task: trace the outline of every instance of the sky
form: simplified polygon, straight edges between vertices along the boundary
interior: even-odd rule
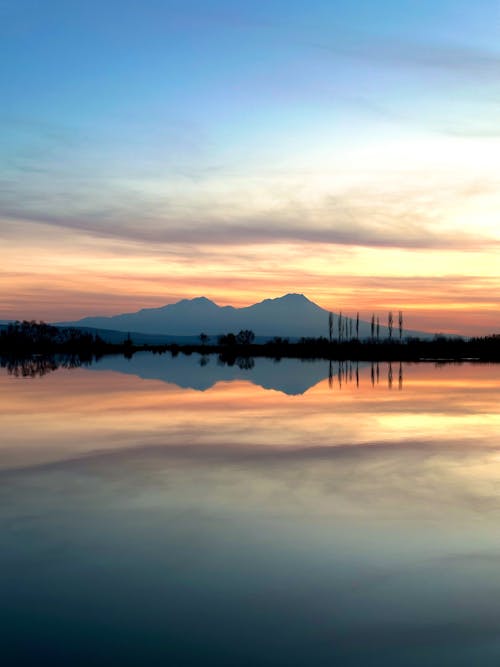
[[[242,306],[290,292],[301,292],[326,309],[370,316],[403,309],[408,328],[481,335],[500,331],[500,8],[499,0],[337,0],[239,2],[235,0],[0,0],[0,318],[57,320],[134,311],[203,295],[222,305]]]

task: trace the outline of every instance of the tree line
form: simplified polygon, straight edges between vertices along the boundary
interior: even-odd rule
[[[337,321],[337,342],[343,342],[353,340],[360,341],[360,315],[357,311],[355,318],[344,315],[340,310]],[[380,332],[380,317],[374,313],[371,315],[370,330],[370,337],[372,341],[381,339]],[[394,316],[393,311],[388,311],[387,320],[388,339],[393,341],[394,327]],[[329,311],[328,318],[328,338],[329,342],[333,342],[335,337],[334,334],[334,314]],[[403,342],[404,322],[403,310],[398,311],[398,327],[399,341]]]
[[[128,357],[138,351],[151,351],[157,353],[169,351],[173,354],[184,353],[218,353],[226,360],[262,356],[277,359],[291,357],[296,358],[342,360],[392,360],[451,359],[458,360],[468,358],[500,362],[500,335],[466,339],[457,337],[436,336],[431,339],[403,336],[403,318],[401,312],[398,318],[399,336],[395,338],[393,330],[394,319],[391,313],[388,317],[388,337],[380,338],[380,324],[378,318],[372,317],[372,336],[361,339],[359,335],[359,316],[350,319],[339,315],[340,333],[336,338],[333,334],[333,314],[328,315],[328,336],[306,337],[293,341],[277,336],[262,343],[255,343],[255,333],[248,329],[220,335],[213,342],[208,334],[200,333],[199,344],[184,344],[136,345],[129,334],[122,343],[107,343],[98,334],[75,328],[57,327],[40,322],[30,321],[16,322],[0,329],[0,355],[20,358],[36,354],[74,354],[85,360],[111,353],[121,353]]]
[[[4,327],[0,328],[0,352],[4,354],[22,356],[36,353],[40,354],[57,352],[62,353],[77,353],[85,355],[103,354],[115,346],[104,341],[98,334],[73,327],[58,327],[41,322],[23,320],[11,323]],[[133,346],[130,339],[125,341],[119,347],[124,350]]]

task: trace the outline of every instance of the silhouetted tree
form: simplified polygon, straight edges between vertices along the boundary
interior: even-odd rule
[[[332,312],[329,312],[328,320],[329,340],[330,344],[332,342],[333,330],[333,316]]]
[[[379,316],[377,316],[376,319],[376,333],[377,341],[379,340],[380,336],[380,325]]]
[[[87,353],[95,344],[94,334],[75,328],[66,328],[49,325],[43,322],[29,321],[17,321],[0,330],[0,347],[4,352],[20,354],[44,354],[50,352],[71,352],[81,351]]]
[[[126,338],[123,344],[124,350],[124,356],[129,359],[132,358],[133,354],[133,342],[130,333],[128,333]]]
[[[389,337],[390,341],[392,339],[393,323],[393,315],[392,311],[389,311],[388,316],[388,329]]]
[[[403,331],[403,313],[400,309],[398,317],[399,332],[399,336],[401,342],[402,339]]]
[[[208,342],[210,337],[205,333],[203,331],[201,334],[200,332],[199,338],[203,346]]]
[[[342,313],[340,310],[338,320],[338,339],[340,343],[342,340],[342,330],[343,326],[342,321]]]
[[[289,344],[289,340],[288,338],[284,338],[280,336],[275,336],[270,340],[268,341],[268,345],[279,346],[283,345],[287,345]]]
[[[232,346],[236,344],[236,337],[234,333],[230,333],[223,335],[219,336],[218,341],[220,345],[228,346]]]
[[[371,335],[372,341],[375,337],[375,314],[372,314],[371,321]]]
[[[254,332],[250,330],[240,330],[236,337],[236,343],[242,345],[247,345],[251,344],[254,340],[255,336]]]
[[[357,312],[356,319],[356,339],[359,340],[359,312]]]

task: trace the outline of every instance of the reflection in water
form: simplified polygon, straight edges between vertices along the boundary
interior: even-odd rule
[[[500,428],[498,367],[493,365],[341,364],[256,360],[253,369],[219,365],[213,357],[200,364],[200,357],[136,355],[131,359],[106,357],[89,367],[65,368],[31,382],[0,369],[2,439],[0,445],[0,621],[3,630],[2,657],[6,665],[144,665],[297,667],[372,666],[396,667],[494,665],[499,663],[498,617],[500,613]]]
[[[205,355],[181,355],[176,351],[170,356],[165,356],[158,364],[157,357],[149,353],[138,353],[134,355],[111,355],[96,362],[95,369],[100,370],[104,368],[135,374],[146,379],[161,379],[167,382],[201,390],[206,390],[218,382],[239,379],[245,379],[265,388],[278,390],[291,395],[304,393],[327,376],[330,389],[334,387],[333,379],[337,377],[339,386],[355,383],[358,388],[360,383],[360,362],[339,361],[334,372],[334,362],[289,359],[282,364],[276,359],[262,358],[258,360],[259,368],[255,369],[255,359],[251,357],[238,357],[230,358]],[[54,355],[47,357],[40,356],[24,359],[0,358],[0,366],[7,369],[8,373],[17,377],[40,377],[59,368],[77,368],[81,366],[91,367],[93,361],[74,355]],[[387,386],[391,389],[393,375],[392,362],[387,362]],[[403,386],[403,364],[399,362],[398,384],[400,390]],[[374,362],[371,363],[371,385],[375,385]],[[380,369],[378,361],[376,367],[377,385],[380,379]],[[254,368],[256,373],[238,373],[238,371],[252,371]],[[297,386],[297,377],[301,378],[301,384]],[[235,369],[228,373],[226,369]]]
[[[121,356],[105,357],[88,367],[62,369],[34,382],[17,381],[5,372],[0,377],[0,399],[2,407],[2,438],[0,442],[0,466],[7,467],[28,461],[39,462],[70,457],[98,449],[134,447],[140,444],[160,445],[166,442],[212,444],[238,444],[294,446],[335,446],[374,442],[398,442],[414,439],[434,441],[470,438],[474,441],[495,433],[500,426],[498,414],[498,367],[493,365],[450,365],[437,368],[428,364],[404,364],[404,392],[390,391],[385,382],[376,383],[376,367],[358,365],[349,383],[349,370],[335,366],[336,382],[330,377],[328,363],[285,360],[278,364],[268,359],[258,359],[253,369],[242,370],[236,366],[221,366],[212,358],[205,367],[199,367],[199,356],[160,357],[143,352],[128,360]]]
[[[0,367],[6,369],[9,374],[18,377],[30,378],[41,377],[60,368],[77,368],[90,365],[91,359],[85,359],[78,355],[54,355],[46,356],[38,355],[28,358],[23,358],[19,359],[8,357],[0,357]]]

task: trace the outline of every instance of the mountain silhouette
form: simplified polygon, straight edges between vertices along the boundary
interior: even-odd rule
[[[328,336],[328,311],[320,307],[302,294],[291,293],[277,298],[267,299],[247,307],[219,306],[205,297],[184,300],[157,308],[142,309],[137,312],[105,317],[87,317],[75,322],[61,322],[57,325],[110,329],[123,332],[136,332],[140,334],[178,336],[195,336],[203,332],[212,337],[229,332],[237,332],[242,329],[251,329],[257,337],[269,338],[275,336],[294,338]],[[361,338],[368,337],[370,333],[370,322],[360,321],[359,334]],[[336,338],[338,327],[338,314],[334,314],[333,331]],[[387,336],[387,327],[380,325],[380,334],[383,338]],[[405,332],[415,334],[420,332]],[[395,337],[398,331],[394,330]]]

